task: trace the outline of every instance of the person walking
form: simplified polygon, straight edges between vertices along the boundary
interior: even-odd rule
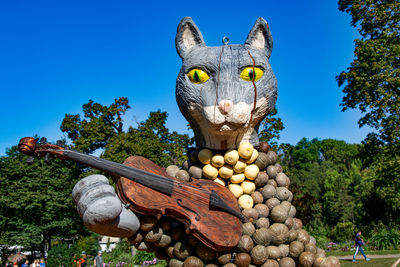
[[[354,254],[353,259],[352,261],[354,262],[356,261],[356,257],[359,251],[361,252],[364,257],[366,261],[370,261],[370,259],[366,256],[362,247],[365,244],[362,238],[361,237],[361,231],[358,231],[355,237],[355,247],[356,249]]]
[[[98,251],[98,253],[95,258],[94,261],[94,267],[101,267],[103,266],[102,251]]]
[[[29,267],[29,260],[27,260],[20,266],[23,267]]]

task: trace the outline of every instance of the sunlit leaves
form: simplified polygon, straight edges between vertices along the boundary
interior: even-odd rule
[[[172,132],[165,126],[168,114],[165,112],[158,111],[154,112],[151,112],[147,120],[140,122],[136,128],[131,127],[126,131],[112,137],[105,147],[105,151],[103,157],[118,162],[123,162],[128,156],[139,155],[151,160],[161,166],[166,167],[171,164],[175,164],[179,165],[186,159],[185,152],[190,143],[189,136],[186,134],[179,134],[173,130]]]
[[[358,29],[361,38],[355,40],[354,59],[349,68],[336,76],[339,86],[345,85],[343,91],[345,95],[342,103],[343,111],[349,109],[358,109],[364,114],[358,122],[360,127],[367,125],[376,129],[379,137],[385,144],[400,146],[400,140],[400,17],[400,2],[393,0],[339,0],[339,10],[349,13],[352,17],[352,25]]]
[[[285,128],[281,119],[277,115],[278,112],[276,108],[274,108],[261,123],[261,130],[259,134],[260,141],[265,141],[267,142],[276,149],[277,147],[277,141],[279,140],[280,136],[280,132]]]
[[[75,148],[76,149],[86,153],[91,153],[100,148],[104,148],[110,138],[122,132],[123,130],[123,121],[122,117],[130,107],[128,104],[128,99],[124,97],[120,97],[107,107],[91,100],[82,106],[83,109],[84,119],[81,118],[79,114],[74,115],[66,114],[66,115],[60,127],[62,131],[68,134],[68,138],[72,140]]]

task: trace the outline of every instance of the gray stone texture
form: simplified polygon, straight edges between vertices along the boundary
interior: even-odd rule
[[[82,179],[74,186],[72,194],[73,199],[77,207],[78,212],[82,218],[85,226],[96,233],[104,235],[120,237],[130,237],[137,231],[140,225],[137,216],[130,210],[125,208],[116,194],[114,189],[109,183],[108,179],[102,175],[91,175],[83,179]]]

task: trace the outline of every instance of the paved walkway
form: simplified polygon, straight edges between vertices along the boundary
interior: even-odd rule
[[[400,254],[392,254],[382,255],[366,254],[368,258],[374,259],[383,258],[400,258]],[[345,256],[335,256],[340,260],[352,260],[353,258],[353,256],[351,255],[347,255]],[[360,254],[362,253],[359,253],[356,258],[358,260],[362,259],[363,261],[364,259],[365,258],[361,255]]]

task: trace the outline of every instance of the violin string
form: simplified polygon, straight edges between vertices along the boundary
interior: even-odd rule
[[[177,191],[182,190],[186,192],[188,191],[184,190],[185,189],[192,189],[190,190],[195,191],[198,193],[187,192],[190,194],[196,195],[199,193],[207,193],[204,189],[200,188],[196,188],[196,187],[189,184],[186,184],[186,182],[180,182],[172,178],[170,178],[158,175],[153,173],[148,173],[153,176],[155,176],[154,177],[160,185],[169,185],[171,181],[170,180],[176,181],[176,182],[180,184],[176,185],[174,182],[174,190]],[[121,165],[125,168],[130,168],[135,169],[137,168],[134,168],[127,165]],[[206,197],[202,197],[207,200],[210,198]],[[140,184],[139,182],[135,181],[136,182]],[[138,170],[140,170],[141,169],[137,169]],[[127,179],[131,180],[128,178],[127,178]]]
[[[176,191],[175,194],[185,198],[189,197],[191,200],[195,200],[200,202],[206,204],[209,202],[209,199],[192,193],[186,191],[186,192],[183,190],[178,190],[180,191]],[[185,194],[188,193],[190,194]],[[210,197],[212,197],[211,195]]]
[[[192,185],[180,182],[177,182],[181,184],[177,186],[174,186],[174,192],[184,192],[190,195],[191,195],[204,199],[205,199],[206,204],[210,199],[217,200],[211,195],[207,196],[207,197],[199,195],[197,194],[200,193],[207,194],[207,193],[204,189],[200,189],[195,187]],[[185,190],[185,188],[188,189],[195,191],[199,192],[198,193],[190,192],[192,191]],[[167,182],[161,181],[161,183],[165,183]],[[182,194],[180,195],[184,195],[186,194]],[[167,177],[166,179],[168,179]],[[174,185],[176,185],[175,183]]]
[[[192,196],[196,199],[203,200],[203,203],[208,203],[212,198],[212,200],[216,200],[213,196],[205,197],[207,196],[202,196],[201,193],[206,194],[207,192],[203,189],[199,189],[193,186],[185,184],[183,184],[181,182],[177,182],[182,184],[179,185],[174,184],[173,191],[173,192],[181,195],[186,197],[187,195]],[[163,185],[169,185],[169,183],[161,180],[157,182]],[[192,192],[184,189],[184,188],[193,190],[198,192],[199,193]],[[130,180],[129,178],[123,177],[122,178]],[[140,182],[132,181],[138,183]],[[171,178],[167,178],[165,179],[169,179]]]
[[[213,197],[215,196],[209,195],[209,198],[200,196],[196,194],[183,190],[177,190],[175,193],[180,196],[185,198],[188,197],[187,195],[189,194],[189,198],[192,200],[198,201],[205,204],[208,204],[212,202],[212,200],[214,201],[218,200]],[[197,196],[200,199],[196,200]],[[188,194],[184,194],[187,193],[189,193]],[[192,197],[193,195],[194,197],[194,198]]]

